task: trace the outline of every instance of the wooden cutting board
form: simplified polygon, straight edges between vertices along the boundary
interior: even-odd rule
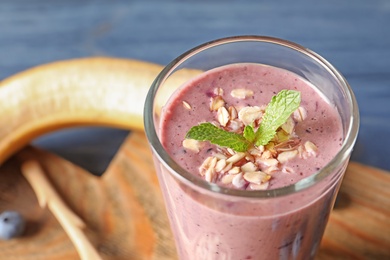
[[[39,161],[53,185],[71,209],[83,219],[87,225],[85,233],[103,259],[116,259],[135,260],[154,259],[159,260],[177,259],[174,245],[157,180],[154,172],[150,149],[143,133],[133,132],[125,141],[108,169],[102,177],[97,177],[65,160],[47,152],[31,147],[26,148],[7,161],[0,169],[0,212],[4,210],[19,210],[27,219],[27,228],[24,237],[7,241],[0,241],[0,259],[17,260],[26,260],[39,259],[46,260],[79,259],[77,252],[63,229],[48,209],[40,207],[33,191],[20,172],[21,163],[25,160],[32,159]],[[390,173],[352,162],[348,168],[335,208],[332,213],[317,259],[390,259]]]

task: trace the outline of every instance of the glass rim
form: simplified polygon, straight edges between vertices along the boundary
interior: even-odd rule
[[[357,102],[353,92],[347,81],[337,69],[321,56],[307,48],[293,42],[274,37],[254,35],[243,35],[222,38],[210,41],[197,46],[185,52],[169,63],[158,75],[152,84],[146,98],[144,110],[144,123],[145,131],[154,155],[158,157],[159,161],[179,180],[184,183],[197,186],[203,190],[237,197],[248,198],[271,198],[283,196],[301,191],[318,183],[340,167],[350,155],[357,138],[359,127],[359,114]],[[158,137],[154,123],[154,98],[160,85],[163,84],[170,74],[179,66],[188,59],[204,50],[228,43],[245,42],[260,42],[274,44],[294,50],[306,55],[324,67],[335,77],[345,93],[348,104],[351,114],[348,128],[340,150],[328,164],[318,171],[307,177],[293,184],[279,188],[267,190],[240,190],[232,188],[221,187],[214,183],[208,182],[185,170],[176,163],[168,154],[163,147]]]

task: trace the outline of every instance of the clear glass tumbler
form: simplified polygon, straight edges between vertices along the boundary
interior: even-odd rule
[[[181,55],[164,68],[153,83],[146,99],[144,117],[146,134],[152,149],[155,165],[175,240],[179,259],[185,260],[230,259],[234,260],[245,259],[313,259],[319,246],[330,213],[346,169],[353,146],[356,140],[359,126],[359,115],[356,101],[351,89],[342,75],[328,62],[317,54],[295,43],[275,38],[260,36],[237,36],[217,40],[200,45]],[[313,84],[324,97],[337,108],[342,121],[344,138],[340,152],[325,167],[312,175],[290,186],[271,190],[253,191],[227,189],[205,181],[186,171],[176,164],[163,148],[159,134],[161,109],[174,91],[188,80],[187,72],[205,71],[228,64],[248,62],[269,65],[289,70]]]

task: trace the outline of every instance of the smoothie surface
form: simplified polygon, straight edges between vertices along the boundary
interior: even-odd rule
[[[161,116],[160,136],[162,144],[172,158],[184,169],[207,180],[222,186],[239,189],[258,190],[278,188],[290,185],[316,172],[326,165],[337,153],[340,149],[343,141],[341,119],[335,107],[322,97],[312,85],[297,75],[282,69],[257,64],[243,63],[224,66],[203,73],[185,84],[173,94],[168,103],[163,109]],[[188,131],[194,126],[208,121],[224,130],[241,134],[246,124],[250,124],[256,128],[260,124],[265,112],[265,108],[272,98],[282,90],[295,90],[300,92],[301,96],[300,106],[277,132],[274,139],[266,145],[253,148],[246,152],[242,153],[211,144],[206,141],[201,142],[184,138]]]

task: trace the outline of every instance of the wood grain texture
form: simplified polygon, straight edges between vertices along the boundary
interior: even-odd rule
[[[154,259],[171,259],[174,254],[174,246],[166,215],[156,177],[152,169],[153,165],[149,149],[143,136],[135,136],[126,141],[104,175],[100,178],[92,175],[80,168],[52,154],[32,148],[26,148],[2,166],[0,170],[0,211],[7,209],[18,209],[27,218],[28,224],[25,236],[11,241],[0,241],[0,259],[48,259],[52,260],[73,259],[78,259],[77,252],[59,224],[50,212],[46,209],[40,209],[34,194],[25,179],[21,177],[19,169],[22,162],[28,159],[35,159],[39,161],[54,186],[71,209],[84,220],[87,225],[85,232],[104,259],[127,259],[131,260]]]
[[[28,224],[25,236],[14,240],[0,242],[0,259],[19,260],[43,259],[47,260],[79,259],[75,249],[57,221],[48,210],[39,208],[36,198],[25,179],[21,176],[19,168],[22,162],[27,159],[35,159],[40,162],[52,183],[71,209],[81,217],[87,225],[86,234],[104,259],[176,259],[175,250],[156,176],[155,176],[150,152],[145,136],[141,133],[134,132],[126,140],[102,177],[96,177],[67,161],[47,152],[30,147],[23,150],[4,164],[0,169],[0,211],[7,209],[18,209],[27,218]],[[352,162],[349,166],[335,208],[332,213],[317,259],[321,260],[336,259],[390,259],[390,190],[390,176],[387,172]]]
[[[321,253],[319,259],[390,259],[390,192],[389,188],[390,182],[390,176],[388,172],[383,171],[356,163],[350,163],[340,191],[338,197],[335,208],[332,213],[322,242]]]

